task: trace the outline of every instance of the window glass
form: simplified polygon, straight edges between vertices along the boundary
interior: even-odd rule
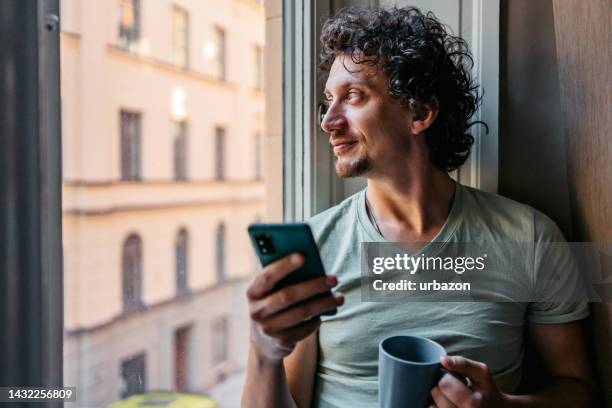
[[[215,180],[224,180],[225,176],[225,128],[217,127],[215,130]]]
[[[174,6],[172,12],[172,38],[173,60],[175,64],[183,67],[187,67],[189,63],[189,21],[188,14],[186,10],[177,6]]]
[[[173,130],[174,138],[173,142],[174,178],[176,180],[187,180],[187,168],[188,164],[187,155],[187,123],[184,121],[173,123]]]
[[[64,384],[77,387],[79,406],[106,406],[132,395],[158,390],[182,391],[212,398],[220,408],[238,407],[248,350],[249,324],[245,291],[259,267],[247,233],[247,225],[257,219],[277,223],[282,217],[282,107],[267,105],[270,95],[263,82],[263,59],[268,57],[268,38],[272,39],[277,54],[265,68],[274,67],[275,88],[272,100],[280,100],[282,52],[280,12],[267,17],[263,3],[255,0],[150,0],[75,1],[61,0],[63,23],[60,37],[63,170],[62,203],[64,279]],[[265,37],[268,24],[273,24],[278,37]],[[280,0],[273,10],[280,10]]]
[[[132,49],[137,43],[140,37],[140,0],[120,0],[118,10],[119,22],[118,45],[127,49]]]
[[[139,180],[140,176],[141,136],[141,118],[139,113],[126,111],[122,110],[120,119],[121,145],[121,179],[127,181],[134,181]]]
[[[175,262],[176,280],[177,294],[183,294],[189,290],[188,283],[188,235],[185,228],[181,228],[179,232],[178,232],[175,250]]]
[[[215,74],[219,79],[224,80],[226,79],[226,33],[224,29],[220,27],[215,27],[214,32],[214,42],[215,64]]]

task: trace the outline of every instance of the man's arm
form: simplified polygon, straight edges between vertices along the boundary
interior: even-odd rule
[[[446,369],[469,378],[471,384],[469,388],[456,378],[450,375],[445,375],[431,392],[437,408],[519,408],[523,407],[538,408],[579,408],[592,406],[595,388],[585,349],[585,336],[581,321],[562,324],[529,324],[528,332],[535,349],[540,356],[549,381],[541,390],[532,394],[518,396],[502,394],[497,388],[486,364],[457,356],[442,358],[442,364]]]
[[[549,384],[535,394],[520,396],[509,396],[509,407],[590,407],[594,404],[595,386],[586,351],[586,343],[582,321],[562,324],[528,324],[528,331],[530,339],[536,351],[540,357],[547,376],[550,380]]]
[[[261,408],[277,407],[298,408],[310,406],[314,381],[317,353],[317,330],[321,322],[318,316],[341,305],[344,301],[342,294],[329,292],[337,283],[337,278],[331,275],[296,284],[274,291],[276,283],[303,264],[303,257],[298,254],[293,254],[266,266],[261,273],[257,274],[247,291],[247,296],[251,321],[250,346],[245,385],[243,389],[242,408]]]
[[[242,404],[243,407],[255,406],[297,408],[310,407],[312,403],[312,394],[314,386],[318,352],[318,331],[313,333],[303,340],[297,343],[294,350],[282,361],[271,361],[260,357],[252,347],[249,356],[246,381]]]
[[[303,408],[311,407],[318,359],[318,330],[297,344],[294,350],[284,361],[284,365],[287,377],[287,380],[291,394],[298,407]]]

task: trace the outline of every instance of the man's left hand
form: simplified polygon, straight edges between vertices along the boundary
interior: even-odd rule
[[[447,357],[441,359],[442,366],[451,372],[467,378],[469,387],[460,380],[452,375],[446,374],[440,379],[437,386],[432,389],[431,394],[435,404],[433,407],[442,408],[504,408],[507,404],[507,397],[499,391],[492,377],[486,364],[478,362],[459,356]]]

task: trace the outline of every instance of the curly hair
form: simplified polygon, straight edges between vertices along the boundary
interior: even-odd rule
[[[365,9],[352,7],[343,9],[325,22],[320,36],[321,50],[319,69],[327,75],[336,57],[340,55],[350,55],[354,63],[378,66],[387,76],[390,95],[398,100],[405,107],[420,117],[432,106],[438,109],[438,116],[425,133],[425,140],[429,149],[430,160],[435,167],[445,171],[451,171],[462,165],[469,155],[474,139],[468,131],[473,124],[482,122],[469,122],[480,102],[477,86],[469,74],[473,61],[466,42],[461,38],[450,34],[431,12],[424,14],[417,8],[413,7],[384,9],[380,8]]]

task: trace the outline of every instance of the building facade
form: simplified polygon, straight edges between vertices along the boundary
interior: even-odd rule
[[[264,8],[255,0],[122,0],[98,1],[62,0],[61,64],[63,157],[64,313],[65,317],[64,384],[77,387],[79,406],[100,406],[143,390],[174,389],[203,392],[246,364],[248,328],[244,289],[258,265],[246,234],[246,225],[262,218],[265,208],[265,188],[262,178],[265,103],[263,89]]]

